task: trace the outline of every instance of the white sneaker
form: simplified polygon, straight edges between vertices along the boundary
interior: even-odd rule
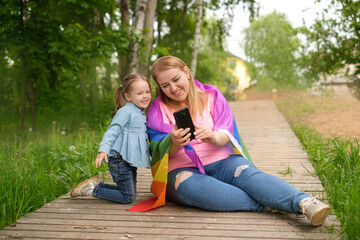
[[[304,198],[300,203],[300,207],[302,212],[309,220],[312,225],[317,226],[322,225],[325,221],[331,210],[331,207],[315,198]]]
[[[102,177],[98,175],[90,178],[82,182],[76,186],[70,194],[71,197],[73,198],[79,196],[91,196],[92,194],[93,189],[102,181]]]

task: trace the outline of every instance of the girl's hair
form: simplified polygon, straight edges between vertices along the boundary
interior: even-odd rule
[[[190,70],[184,62],[180,59],[176,57],[172,56],[165,56],[156,60],[153,65],[152,72],[152,76],[158,85],[161,100],[170,108],[174,110],[178,110],[181,106],[175,101],[168,97],[161,89],[158,83],[157,78],[158,74],[164,71],[176,68],[184,72],[186,67],[190,75],[189,82],[189,93],[187,99],[189,109],[193,118],[196,118],[197,113],[202,113],[205,107],[205,100],[204,96],[203,91],[198,88],[195,84],[192,74]]]
[[[147,82],[149,86],[149,87],[151,91],[151,88],[149,80],[144,76],[140,74],[136,73],[123,77],[122,84],[115,90],[114,97],[115,113],[116,113],[118,109],[125,105],[126,101],[125,97],[125,93],[129,93],[132,89],[131,88],[132,83],[139,80],[142,80]]]

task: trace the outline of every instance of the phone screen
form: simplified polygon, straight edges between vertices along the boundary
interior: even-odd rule
[[[184,108],[179,110],[175,112],[174,113],[174,119],[175,117],[177,127],[183,129],[190,128],[190,131],[189,131],[191,134],[190,138],[191,140],[195,139],[195,135],[193,133],[195,132],[195,128],[193,122],[188,108],[186,107]]]

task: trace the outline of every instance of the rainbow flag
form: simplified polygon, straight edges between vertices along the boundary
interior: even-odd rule
[[[151,154],[151,168],[153,179],[151,190],[154,196],[126,210],[141,212],[147,211],[165,205],[165,201],[168,170],[169,150],[171,141],[170,134],[169,134],[174,126],[163,123],[162,113],[160,112],[159,96],[152,103],[148,112],[147,125],[149,135],[150,143],[149,149]],[[230,108],[225,98],[219,90],[214,86],[201,83],[194,79],[196,85],[202,90],[214,94],[214,103],[216,103],[214,107],[214,131],[219,131],[228,135],[235,152],[235,154],[239,154],[251,161],[251,159],[246,149],[238,132],[234,118]],[[190,143],[184,147],[186,153],[203,174],[205,172],[202,163],[191,144]]]

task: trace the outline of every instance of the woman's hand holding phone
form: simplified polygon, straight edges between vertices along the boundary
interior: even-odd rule
[[[194,138],[196,137],[192,134],[195,132],[195,128],[189,111],[188,107],[184,107],[186,108],[181,109],[173,113],[176,122],[176,126],[180,129],[184,129],[184,130],[189,128],[190,133],[190,140],[196,139]]]
[[[189,134],[190,128],[183,129],[181,128],[179,129],[176,125],[172,130],[170,134],[171,135],[172,143],[176,145],[174,146],[185,146],[190,142],[190,138],[191,134],[190,132]]]

